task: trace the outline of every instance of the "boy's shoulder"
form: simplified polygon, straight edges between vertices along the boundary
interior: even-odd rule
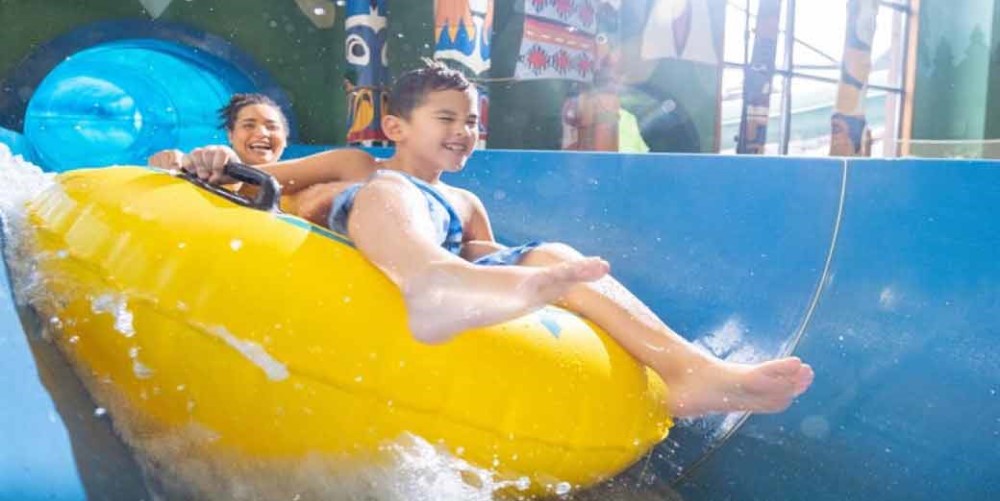
[[[469,199],[474,199],[478,200],[478,198],[475,194],[468,190],[461,188],[442,182],[438,184],[437,183],[437,187],[442,190],[461,197]]]
[[[449,194],[452,198],[460,200],[463,204],[477,210],[485,212],[485,208],[480,198],[471,191],[442,183],[442,187],[446,189]]]

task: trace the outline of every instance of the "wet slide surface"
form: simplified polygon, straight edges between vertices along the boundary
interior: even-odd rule
[[[1000,204],[1000,164],[987,162],[949,161],[872,161],[481,151],[454,182],[476,192],[490,210],[496,232],[507,244],[538,238],[569,243],[583,251],[608,257],[616,275],[680,333],[722,356],[746,361],[791,352],[806,359],[818,372],[815,386],[785,413],[771,416],[723,416],[682,424],[648,457],[620,478],[641,499],[655,499],[669,487],[688,499],[990,499],[998,493],[995,465],[1000,463],[1000,452],[994,445],[1000,433],[1000,336],[997,331],[1000,267],[995,260],[1000,224],[992,215]],[[0,408],[0,443],[16,445],[0,452],[0,497],[73,499],[117,493],[133,499],[143,498],[141,477],[105,419],[94,417],[94,409],[56,352],[32,333],[25,336],[6,289],[0,316],[0,402],[17,402]]]
[[[127,449],[114,435],[108,417],[92,403],[81,384],[54,346],[42,338],[40,322],[29,308],[19,308],[12,297],[7,266],[0,266],[0,404],[0,499],[22,500],[135,499],[149,499],[137,467]]]
[[[1000,235],[1000,163],[983,161],[871,160],[601,155],[485,152],[486,166],[471,161],[464,184],[481,195],[492,212],[498,234],[516,241],[540,236],[572,243],[583,251],[608,257],[616,275],[679,332],[725,357],[743,359],[790,352],[810,362],[818,373],[813,388],[784,414],[750,417],[740,428],[738,416],[703,419],[675,429],[668,440],[626,476],[639,484],[667,482],[686,499],[994,499],[1000,492],[998,438],[1000,434],[1000,266],[996,258]]]

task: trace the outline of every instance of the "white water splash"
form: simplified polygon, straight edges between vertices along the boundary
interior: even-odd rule
[[[128,308],[127,298],[121,295],[103,294],[91,299],[91,310],[96,314],[111,314],[115,320],[114,326],[116,331],[127,338],[132,338],[135,334],[135,330],[133,324],[133,314]]]
[[[747,328],[739,318],[731,317],[725,321],[723,325],[715,329],[710,333],[695,340],[696,345],[706,349],[715,356],[731,362],[744,363],[753,363],[762,361],[766,356],[759,349],[751,344],[745,335]]]
[[[252,363],[258,366],[267,376],[270,381],[283,381],[289,377],[289,372],[286,366],[267,352],[263,347],[254,342],[241,339],[235,336],[222,326],[214,326],[203,329],[204,331],[213,335],[222,340],[237,351]]]
[[[19,304],[24,304],[31,299],[45,295],[44,287],[36,270],[35,260],[31,254],[29,243],[22,238],[25,221],[25,204],[46,189],[53,185],[54,174],[42,172],[41,168],[27,161],[20,155],[13,155],[6,144],[0,142],[0,216],[3,222],[4,252],[13,286],[15,298]]]
[[[41,168],[27,161],[20,155],[14,155],[6,144],[0,142],[0,210],[4,215],[9,217],[23,215],[23,205],[43,190],[52,185],[54,174],[42,172]]]

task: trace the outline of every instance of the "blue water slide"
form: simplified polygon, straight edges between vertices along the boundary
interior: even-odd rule
[[[813,364],[818,374],[813,388],[788,413],[753,417],[719,450],[681,482],[679,490],[691,499],[768,499],[768,493],[794,493],[794,498],[816,500],[871,499],[997,499],[1000,494],[1000,395],[1000,263],[997,259],[1000,223],[994,215],[1000,207],[1000,162],[898,160],[894,161],[851,161],[848,166],[839,234],[818,304],[795,352]]]
[[[762,360],[791,352],[809,320],[823,279],[841,207],[845,162],[826,159],[782,159],[751,157],[591,154],[486,151],[464,171],[461,184],[479,194],[491,212],[496,233],[511,243],[541,237],[570,244],[586,254],[602,255],[612,263],[612,273],[678,332],[721,357],[744,361]],[[673,429],[670,438],[640,467],[661,482],[675,482],[725,440],[743,421],[746,416],[728,415],[698,420]]]
[[[680,424],[667,441],[613,482],[615,490],[645,500],[677,495],[687,499],[996,499],[998,492],[1000,417],[1000,336],[997,331],[1000,272],[995,250],[1000,242],[1000,222],[992,216],[1000,204],[1000,164],[993,162],[896,160],[851,161],[823,159],[486,151],[477,153],[464,172],[450,180],[477,193],[490,210],[496,232],[508,244],[536,238],[567,242],[586,253],[603,255],[612,262],[613,273],[681,334],[723,357],[747,361],[793,352],[816,367],[816,383],[785,414],[720,416]],[[1,312],[0,401],[24,403],[17,411],[0,410],[0,442],[22,444],[0,454],[0,498],[99,497],[121,492],[130,498],[142,498],[142,476],[57,355],[35,335],[37,322],[25,316],[28,335],[22,335],[10,298]]]
[[[295,118],[286,95],[253,59],[225,39],[187,26],[163,21],[119,20],[89,23],[39,46],[6,75],[0,75],[0,87],[11,92],[0,93],[0,140],[15,149],[30,148],[34,161],[47,170],[60,171],[79,167],[145,163],[149,155],[163,149],[178,148],[186,151],[198,146],[228,142],[216,113],[235,92],[260,92],[268,94],[280,105],[291,122],[290,139],[296,140]]]
[[[42,338],[41,322],[28,307],[18,307],[14,300],[6,266],[0,266],[0,404],[0,500],[11,500],[150,499],[140,471],[128,450],[113,433],[109,417],[90,400],[80,382],[54,346]]]
[[[996,499],[1000,493],[1000,448],[996,447],[1000,432],[1000,269],[996,250],[1000,243],[1000,223],[993,215],[1000,206],[1000,162],[865,160],[485,152],[482,163],[472,162],[461,183],[480,194],[492,210],[497,233],[515,242],[540,236],[569,242],[585,251],[610,258],[614,273],[681,333],[722,356],[737,358],[795,353],[816,367],[816,385],[786,413],[768,416],[728,416],[699,420],[674,430],[669,440],[618,481],[646,487],[665,483],[687,499]]]

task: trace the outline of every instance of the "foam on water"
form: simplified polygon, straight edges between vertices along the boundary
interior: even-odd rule
[[[165,429],[136,412],[111,381],[91,376],[88,371],[78,368],[77,373],[95,401],[94,419],[110,418],[118,435],[132,448],[150,489],[156,498],[251,499],[438,500],[446,499],[491,500],[502,490],[515,493],[529,488],[528,478],[499,482],[491,472],[471,465],[417,436],[405,435],[371,453],[371,461],[317,454],[304,458],[253,460],[233,454],[225,458],[205,447],[220,438],[217,432],[193,424],[186,427]],[[36,264],[43,259],[68,259],[66,250],[42,255],[35,252],[25,230],[25,203],[53,185],[53,175],[13,154],[0,142],[0,214],[4,222],[6,258],[18,302],[35,308],[44,320],[41,335],[47,339],[59,339],[64,321],[51,313],[65,298],[54,297],[44,284],[59,277],[42,277]],[[88,291],[95,314],[112,315],[116,332],[130,339],[142,338],[142,331],[133,325],[128,299],[109,291]],[[258,347],[242,344],[234,334],[220,326],[215,334],[259,365],[272,379],[287,378],[287,368]],[[142,363],[139,348],[129,351],[134,363],[134,378],[155,381],[157,374]],[[560,485],[554,490],[562,494],[567,486]],[[80,340],[75,336],[67,340],[72,345]],[[184,391],[183,386],[169,391]]]

